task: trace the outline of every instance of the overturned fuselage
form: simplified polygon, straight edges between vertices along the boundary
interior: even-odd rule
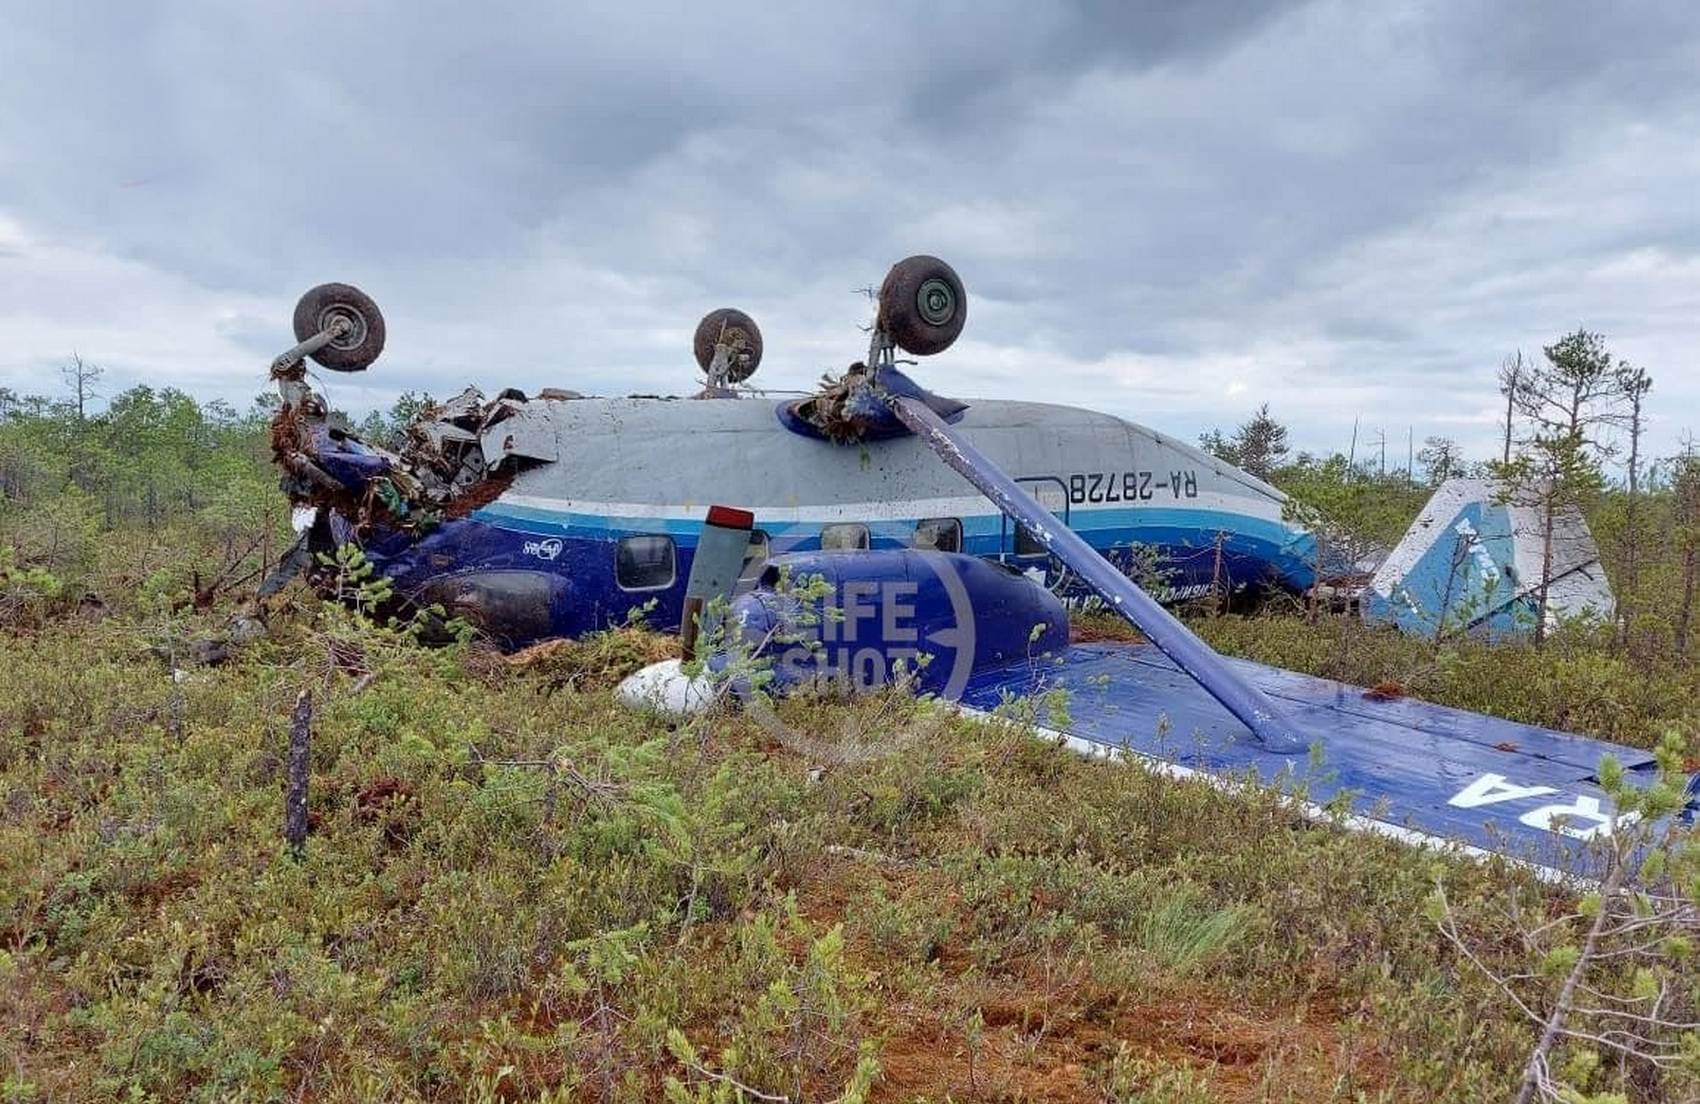
[[[293,319],[298,344],[272,363],[283,400],[272,441],[291,499],[311,517],[307,548],[313,552],[356,543],[402,605],[439,605],[509,646],[618,624],[640,610],[658,627],[677,625],[706,505],[730,504],[753,515],[747,576],[777,553],[916,548],[985,557],[1015,567],[1065,594],[1072,584],[1042,533],[1029,532],[901,424],[866,364],[889,365],[897,348],[924,357],[949,347],[966,320],[966,295],[954,270],[937,258],[918,254],[894,265],[883,284],[868,357],[804,398],[780,398],[747,388],[763,351],[760,332],[747,314],[727,307],[708,313],[697,326],[693,352],[707,382],[695,398],[583,398],[569,391],[503,392],[488,402],[474,389],[420,413],[391,452],[331,426],[324,401],[306,383],[306,358],[333,370],[362,371],[381,352],[385,327],[374,302],[347,284],[324,284],[303,295]],[[1310,586],[1315,545],[1311,535],[1284,520],[1284,494],[1189,445],[1117,417],[1066,406],[996,400],[965,402],[934,395],[899,374],[886,373],[1068,528],[1163,601]]]
[[[604,627],[642,607],[657,626],[676,625],[705,505],[732,501],[756,514],[750,568],[778,552],[918,547],[971,553],[1045,573],[1057,584],[1047,552],[961,477],[938,464],[913,437],[834,445],[797,423],[790,399],[514,398],[486,404],[468,397],[434,410],[408,429],[409,447],[391,454],[301,417],[291,433],[293,453],[333,480],[295,477],[298,500],[323,508],[326,539],[358,543],[403,599],[459,610],[510,644]],[[956,426],[1101,552],[1158,580],[1157,594],[1166,601],[1266,585],[1296,589],[1309,585],[1313,545],[1308,534],[1282,520],[1284,497],[1270,486],[1171,438],[1107,414],[1047,404],[984,400],[959,409]]]

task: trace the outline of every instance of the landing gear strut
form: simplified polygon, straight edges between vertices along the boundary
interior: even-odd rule
[[[307,356],[326,369],[345,372],[365,370],[381,354],[385,341],[385,322],[375,302],[359,289],[347,284],[329,283],[313,287],[300,298],[294,311],[293,328],[298,344],[274,359],[272,374],[280,378],[290,376]]]

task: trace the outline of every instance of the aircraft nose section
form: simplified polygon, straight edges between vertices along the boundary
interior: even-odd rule
[[[530,570],[493,570],[462,573],[433,579],[423,590],[423,604],[441,605],[447,618],[461,618],[502,647],[517,647],[556,635],[571,605],[571,583],[562,575]]]

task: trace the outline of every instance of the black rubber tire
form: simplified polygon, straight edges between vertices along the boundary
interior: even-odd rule
[[[893,266],[882,284],[879,295],[878,326],[904,351],[917,356],[931,355],[944,351],[957,339],[966,321],[967,301],[962,282],[950,265],[931,255],[916,255],[899,262]]]
[[[311,355],[312,359],[325,368],[337,371],[360,371],[370,366],[382,352],[385,341],[385,325],[381,313],[373,300],[357,288],[342,283],[328,283],[311,288],[298,300],[293,317],[293,327],[297,342],[304,341],[318,333],[335,317],[341,316],[353,323],[353,330],[341,338],[336,339]]]
[[[748,355],[742,363],[734,366],[728,377],[728,382],[737,383],[748,379],[759,365],[763,349],[762,336],[753,319],[745,312],[732,308],[722,308],[710,312],[700,321],[694,335],[693,345],[695,358],[702,371],[707,372],[713,360],[716,345],[724,334],[736,348],[740,345]]]

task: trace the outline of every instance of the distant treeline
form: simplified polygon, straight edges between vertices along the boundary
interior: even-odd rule
[[[1412,521],[1433,485],[1458,474],[1493,475],[1550,487],[1548,497],[1577,502],[1591,522],[1622,608],[1616,634],[1619,649],[1689,652],[1700,571],[1700,458],[1691,448],[1673,457],[1648,457],[1640,445],[1649,376],[1609,357],[1599,337],[1580,330],[1547,349],[1543,366],[1509,357],[1499,376],[1507,413],[1503,455],[1472,461],[1448,438],[1430,437],[1413,454],[1422,474],[1385,466],[1380,445],[1323,456],[1290,452],[1287,429],[1263,406],[1233,432],[1204,434],[1203,447],[1288,491],[1305,509],[1305,521],[1356,554],[1390,546]],[[201,401],[176,388],[131,387],[99,405],[100,368],[72,357],[58,396],[22,395],[0,387],[0,546],[13,564],[40,567],[70,578],[89,568],[103,533],[176,534],[187,544],[240,560],[251,546],[270,550],[286,533],[287,505],[269,461],[268,422],[277,409],[277,397],[263,393],[242,411],[221,400]],[[388,410],[348,426],[373,443],[388,444],[430,397],[407,392]],[[1627,478],[1607,480],[1607,461],[1618,461]]]
[[[1579,507],[1593,531],[1619,605],[1611,630],[1612,647],[1647,666],[1674,655],[1686,662],[1691,652],[1700,587],[1700,457],[1692,439],[1674,456],[1649,456],[1644,439],[1654,378],[1644,369],[1611,354],[1602,335],[1579,328],[1543,348],[1540,360],[1515,353],[1503,359],[1495,381],[1504,403],[1499,455],[1471,461],[1450,438],[1429,436],[1419,451],[1410,440],[1404,468],[1388,466],[1386,435],[1360,443],[1355,430],[1349,451],[1321,457],[1302,452],[1291,458],[1287,430],[1264,404],[1229,434],[1217,429],[1200,436],[1200,447],[1288,491],[1294,516],[1320,537],[1349,560],[1361,560],[1394,543],[1420,509],[1430,487],[1463,475],[1498,480],[1509,501],[1540,508],[1548,531],[1538,597],[1544,615],[1547,584],[1553,573],[1551,520],[1569,506]],[[1539,616],[1534,629],[1537,644],[1546,636],[1547,618]]]
[[[246,548],[273,547],[286,530],[288,507],[270,462],[268,423],[278,407],[275,395],[261,394],[243,411],[222,400],[201,401],[179,389],[135,386],[99,402],[100,368],[74,358],[65,369],[65,391],[55,396],[19,393],[0,387],[0,545],[10,563],[42,567],[71,580],[94,565],[96,545],[109,534],[156,535],[194,546],[204,554],[240,557]],[[386,440],[421,400],[410,395],[389,414],[374,414],[354,428],[376,440]]]

